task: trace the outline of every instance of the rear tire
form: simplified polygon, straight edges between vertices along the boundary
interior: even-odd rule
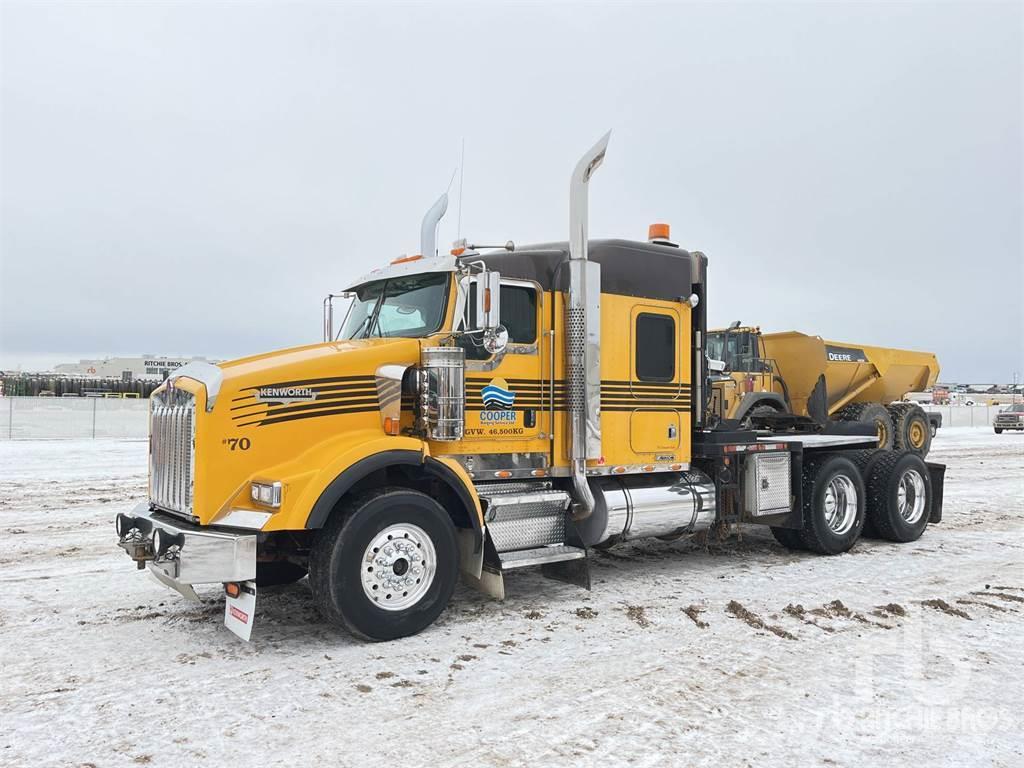
[[[865,494],[864,483],[855,463],[844,456],[833,454],[805,461],[803,469],[803,529],[799,532],[802,541],[806,548],[817,553],[833,555],[848,551],[854,544],[861,533],[865,518]]]
[[[866,423],[874,424],[878,435],[878,448],[883,449],[892,449],[895,431],[892,415],[885,407],[877,403],[855,403],[843,407],[832,417],[838,421]]]
[[[865,449],[845,452],[843,455],[850,459],[857,467],[866,485],[866,480],[875,461],[887,452],[880,449]],[[879,536],[869,515],[865,512],[865,519],[861,534],[861,537],[870,538],[878,538]]]
[[[867,514],[881,538],[900,543],[910,542],[920,538],[928,524],[932,502],[932,490],[930,474],[924,461],[920,456],[909,452],[884,452],[873,464],[865,478],[867,490]]]
[[[923,457],[929,453],[932,435],[932,429],[926,413],[917,403],[893,403],[888,408],[895,426],[895,438],[893,448],[898,451],[909,451]]]
[[[310,554],[310,582],[317,607],[325,618],[360,638],[373,641],[384,641],[416,634],[432,624],[446,607],[454,589],[458,572],[458,551],[454,526],[447,512],[432,497],[417,491],[396,487],[388,487],[360,494],[336,511],[315,538]]]
[[[767,416],[771,416],[781,413],[778,409],[771,405],[763,404],[752,407],[741,421],[741,427],[745,429],[752,429],[752,422],[755,417]]]
[[[806,547],[803,543],[798,530],[776,527],[771,527],[771,532],[778,543],[787,549],[795,551],[806,551]]]
[[[287,561],[270,561],[266,562],[257,562],[255,582],[259,588],[291,584],[300,580],[307,575],[307,568],[301,565]]]

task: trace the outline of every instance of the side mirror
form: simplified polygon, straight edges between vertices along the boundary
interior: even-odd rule
[[[503,352],[508,343],[508,332],[500,323],[500,272],[486,269],[475,276],[476,291],[476,315],[475,330],[481,333],[483,347],[490,354],[498,354]]]

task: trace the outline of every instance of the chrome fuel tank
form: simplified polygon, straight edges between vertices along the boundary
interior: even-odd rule
[[[595,509],[590,517],[577,523],[577,528],[586,545],[590,546],[613,543],[647,537],[668,536],[693,532],[709,528],[716,520],[716,493],[713,481],[702,473],[690,471],[668,475],[603,478],[591,482],[595,498]]]

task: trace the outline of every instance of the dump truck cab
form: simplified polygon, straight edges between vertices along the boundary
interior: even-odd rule
[[[776,363],[766,355],[760,327],[742,326],[737,320],[727,328],[710,330],[707,336],[707,358],[722,362],[721,370],[711,377],[712,390],[711,411],[718,419],[737,420],[749,424],[752,417],[788,412],[790,408],[784,383],[778,375]]]
[[[577,165],[570,184],[570,235],[568,241],[495,248],[460,242],[446,255],[438,255],[434,235],[448,203],[446,194],[429,210],[422,223],[420,253],[385,264],[324,299],[323,342],[218,364],[192,363],[174,372],[151,399],[149,499],[116,518],[117,542],[138,565],[187,597],[196,598],[195,585],[224,585],[226,626],[246,640],[252,631],[258,589],[308,578],[314,600],[324,619],[364,639],[387,640],[420,632],[444,611],[458,578],[499,599],[509,572],[537,565],[551,578],[589,588],[590,549],[648,536],[675,537],[738,524],[764,525],[787,547],[835,555],[853,546],[874,503],[877,526],[894,540],[915,540],[941,514],[942,469],[915,456],[873,451],[878,442],[870,426],[837,435],[759,434],[747,429],[712,429],[706,348],[706,256],[671,243],[667,226],[653,225],[646,240],[590,240],[587,230],[587,182],[604,157],[607,135]],[[349,310],[336,322],[333,301],[346,295]]]

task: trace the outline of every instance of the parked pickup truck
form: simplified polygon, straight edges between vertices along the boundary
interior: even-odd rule
[[[1024,404],[1014,404],[997,414],[993,423],[995,433],[999,434],[1006,430],[1024,430]]]

